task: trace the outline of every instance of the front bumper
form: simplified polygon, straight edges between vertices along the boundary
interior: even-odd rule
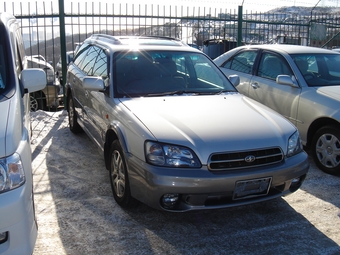
[[[32,191],[32,187],[29,187],[26,182],[24,185],[14,190],[1,194],[0,195],[0,234],[7,237],[1,240],[0,245],[0,254],[4,255],[21,254],[32,254],[37,236],[37,225],[35,217],[34,204]]]
[[[32,168],[31,164],[32,160],[31,155],[31,150],[28,130],[23,128],[22,140],[20,142],[17,147],[16,153],[20,156],[20,161],[25,173],[25,182],[21,186],[0,194],[0,255],[10,255],[17,254],[24,255],[33,253],[34,247],[37,237],[38,228],[35,213],[33,190],[33,183]]]
[[[129,175],[131,191],[132,196],[144,203],[154,208],[169,211],[184,211],[210,209],[216,209],[242,205],[263,201],[286,195],[296,191],[301,185],[305,178],[309,168],[308,155],[304,152],[284,160],[279,164],[253,168],[228,171],[209,171],[205,166],[200,169],[176,168],[169,168],[152,166],[130,155],[127,157],[128,161]],[[235,193],[236,182],[259,180],[265,180],[269,180],[268,191],[255,193],[251,191],[249,195],[241,197],[237,197]],[[178,200],[173,208],[169,208],[162,204],[162,199],[165,194],[178,194]]]

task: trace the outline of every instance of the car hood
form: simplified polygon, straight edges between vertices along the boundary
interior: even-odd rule
[[[326,96],[334,99],[340,101],[340,86],[328,86],[324,87],[319,87],[317,88],[317,92]]]
[[[268,147],[278,146],[282,148],[285,153],[289,136],[293,134],[296,129],[293,125],[280,115],[253,100],[246,97],[238,93],[229,93],[224,95],[202,96],[176,96],[121,99],[122,103],[140,120],[158,141],[182,145],[192,148],[201,156],[207,158],[211,152],[246,150]]]

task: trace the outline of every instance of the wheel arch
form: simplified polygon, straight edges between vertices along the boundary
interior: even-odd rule
[[[111,144],[116,140],[118,140],[120,143],[125,154],[127,152],[127,148],[125,140],[121,130],[120,129],[118,124],[114,124],[116,125],[112,125],[107,131],[105,136],[104,151],[104,157],[106,169],[109,170],[110,168],[110,156]]]
[[[318,130],[322,127],[331,125],[334,126],[335,126],[340,129],[340,123],[337,121],[333,119],[324,117],[325,118],[320,118],[314,121],[313,122],[308,129],[307,140],[306,146],[309,148],[311,147],[313,137]]]

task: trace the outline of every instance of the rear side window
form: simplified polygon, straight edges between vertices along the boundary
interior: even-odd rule
[[[106,79],[108,75],[107,72],[107,56],[104,50],[96,46],[93,46],[87,45],[87,47],[82,48],[74,61],[74,64],[80,68],[86,75],[91,76],[96,76],[101,77],[104,79]]]
[[[222,67],[232,70],[244,73],[251,74],[252,72],[253,66],[257,53],[257,51],[244,51],[236,55],[231,59],[226,62]]]
[[[79,50],[74,60],[74,64],[77,66],[81,69],[83,68],[83,66],[84,60],[90,47],[91,46],[87,44],[83,44],[81,48]]]

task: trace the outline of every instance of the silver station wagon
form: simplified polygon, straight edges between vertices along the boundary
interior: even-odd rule
[[[299,189],[305,178],[309,168],[308,158],[302,147],[298,131],[295,126],[279,114],[263,105],[239,93],[211,59],[201,52],[175,39],[160,37],[117,37],[105,35],[94,35],[84,41],[68,69],[66,86],[67,106],[70,130],[75,133],[85,131],[103,152],[115,200],[121,207],[129,207],[140,201],[156,209],[171,211],[182,211],[223,208],[263,201],[286,195]]]

